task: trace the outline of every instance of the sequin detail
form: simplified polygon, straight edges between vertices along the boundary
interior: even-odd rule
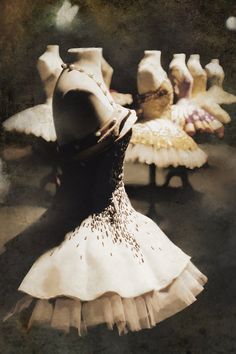
[[[164,148],[173,148],[181,150],[195,150],[198,148],[196,143],[183,131],[177,126],[175,126],[168,121],[166,122],[169,124],[161,124],[161,120],[157,119],[152,121],[143,124],[139,123],[134,126],[131,141],[132,144],[141,144],[150,146],[153,146],[156,150]]]
[[[136,223],[136,214],[129,201],[124,188],[123,182],[120,182],[118,188],[114,192],[111,199],[109,206],[100,213],[92,215],[91,227],[91,231],[96,235],[96,231],[103,235],[107,238],[111,238],[113,244],[125,244],[132,252],[134,257],[136,257],[140,260],[143,261],[143,256],[139,245],[135,239],[134,235],[128,230],[135,226],[135,230],[138,231]],[[101,241],[102,245],[104,245],[104,243],[97,235],[97,239]]]
[[[106,190],[111,192],[105,196],[100,184],[94,191],[94,207],[96,208],[98,204],[104,203],[104,207],[101,208],[101,211],[91,213],[90,218],[84,222],[71,233],[67,235],[67,241],[73,240],[78,234],[81,228],[87,229],[88,233],[80,239],[84,242],[91,237],[101,244],[102,247],[107,248],[107,255],[115,257],[116,248],[112,247],[111,251],[108,241],[112,241],[113,246],[124,246],[131,251],[134,258],[141,264],[145,261],[140,247],[135,238],[134,233],[139,231],[139,226],[137,223],[137,215],[135,211],[132,207],[125,191],[123,179],[124,175],[123,161],[125,153],[131,137],[131,130],[122,140],[118,142],[114,148],[107,152],[100,170],[102,175],[97,178],[101,180],[104,173],[106,176],[106,169],[110,169],[109,179],[106,182]],[[80,249],[78,241],[76,247]],[[100,182],[105,183],[105,180]]]

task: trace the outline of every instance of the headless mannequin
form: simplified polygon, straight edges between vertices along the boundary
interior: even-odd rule
[[[156,91],[160,88],[164,90],[166,89],[166,94],[156,100],[154,99],[145,103],[141,104],[143,112],[144,120],[163,118],[169,119],[171,115],[171,107],[173,103],[173,89],[165,71],[164,70],[161,65],[161,51],[151,50],[147,50],[143,53],[145,54],[139,65],[138,70],[137,82],[139,95],[152,91]],[[184,186],[188,185],[187,170],[182,167],[175,168],[171,167],[168,170],[164,186],[167,187],[172,177],[176,176],[180,177]],[[156,164],[149,164],[149,186],[156,187]],[[153,200],[150,201],[149,215],[152,215],[154,208]]]
[[[173,85],[174,91],[178,98],[178,99],[185,98],[190,98],[191,96],[193,84],[193,79],[187,67],[185,62],[186,56],[183,52],[179,54],[174,54],[171,62],[169,66],[169,69],[170,79]]]
[[[222,87],[225,76],[224,71],[222,67],[219,62],[219,59],[212,59],[210,63],[209,63],[205,66],[206,74],[207,72],[208,83],[210,87],[215,86],[217,86]]]
[[[92,132],[96,131],[102,122],[108,120],[111,116],[114,110],[108,99],[94,80],[90,78],[87,74],[74,70],[65,69],[62,73],[55,89],[53,103],[53,110],[55,127],[59,144],[63,144],[80,139],[88,135]],[[102,48],[82,48],[80,49],[70,49],[68,52],[70,61],[76,69],[84,69],[86,73],[91,73],[99,81],[104,88],[105,84],[101,72]],[[112,101],[111,97],[108,98]]]
[[[154,91],[158,89],[163,80],[167,78],[167,74],[166,73],[163,69],[161,65],[161,51],[153,50],[145,50],[144,52],[144,56],[140,63],[139,62],[137,81],[137,85],[139,94],[143,94],[148,92],[150,91]]]
[[[199,94],[204,93],[205,93],[207,84],[207,76],[206,72],[201,65],[200,60],[200,55],[198,54],[192,54],[189,59],[187,63],[187,66],[193,78],[193,82],[192,95],[194,97]]]
[[[212,59],[210,63],[205,66],[206,71],[207,73],[209,89],[208,90],[208,95],[213,97],[214,100],[219,104],[231,104],[236,103],[236,96],[225,91],[223,87],[223,83],[225,76],[225,74],[223,68],[220,64],[218,59]]]
[[[205,110],[212,115],[217,119],[224,124],[230,123],[231,119],[228,113],[223,109],[219,105],[223,103],[228,104],[236,102],[236,97],[224,91],[222,87],[223,82],[224,78],[224,73],[223,69],[220,65],[218,59],[212,59],[210,63],[205,66],[205,70],[202,69],[207,77],[208,81],[208,85],[210,86],[208,90],[206,90],[206,86],[205,79],[201,78],[202,82],[200,90],[197,94],[193,97],[198,105],[199,105]],[[196,63],[196,60],[193,61]]]
[[[157,99],[153,99],[149,101],[141,103],[141,108],[143,112],[143,116],[144,120],[147,120],[159,118],[170,118],[171,110],[171,106],[173,102],[173,91],[169,80],[166,73],[161,65],[161,51],[153,50],[147,50],[144,52],[144,56],[140,63],[138,68],[137,81],[138,91],[140,95],[146,94],[152,92],[157,92],[159,88],[163,91],[163,95]]]
[[[120,107],[118,108],[108,90],[103,79],[101,68],[102,56],[102,48],[75,48],[68,51],[70,61],[72,64],[63,71],[58,81],[54,92],[53,103],[53,109],[54,121],[59,145],[63,145],[77,140],[82,139],[95,132],[111,120],[112,115],[115,119],[117,112],[127,116],[127,110]],[[123,135],[130,129],[135,117],[132,115],[124,125],[122,132]]]
[[[54,87],[55,89],[56,82],[62,70],[61,66],[63,62],[59,54],[59,46],[57,45],[48,45],[45,52],[39,57],[37,64],[37,68],[41,79],[44,85],[44,87],[47,97],[47,99],[52,98]]]

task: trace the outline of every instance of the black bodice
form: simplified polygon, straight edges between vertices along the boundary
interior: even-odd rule
[[[86,161],[79,161],[67,159],[61,164],[62,173],[60,177],[61,185],[59,189],[58,195],[62,195],[68,199],[68,203],[78,207],[78,214],[84,217],[93,213],[98,213],[100,212],[109,205],[113,192],[123,184],[123,166],[125,153],[131,137],[131,130],[122,138],[110,146],[104,151]]]

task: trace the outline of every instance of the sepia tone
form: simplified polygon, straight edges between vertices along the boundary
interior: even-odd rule
[[[150,329],[121,336],[115,331],[108,331],[104,326],[92,328],[86,337],[79,337],[73,330],[68,334],[52,329],[36,327],[29,331],[14,317],[3,323],[3,318],[21,297],[17,290],[23,278],[33,263],[45,250],[60,243],[68,230],[68,225],[76,225],[76,215],[70,212],[67,207],[73,195],[54,200],[55,188],[52,171],[57,161],[54,143],[29,135],[6,132],[1,126],[1,158],[3,162],[3,188],[0,209],[0,267],[1,271],[0,302],[1,327],[0,336],[0,352],[6,354],[29,353],[132,354],[154,353],[161,354],[227,354],[236,352],[235,326],[236,306],[235,256],[236,162],[236,123],[235,104],[222,106],[231,117],[231,122],[224,127],[225,131],[222,139],[213,134],[197,136],[195,140],[208,156],[208,165],[188,172],[188,180],[179,181],[180,170],[167,187],[163,185],[168,171],[156,172],[157,186],[149,185],[149,169],[147,165],[127,162],[125,166],[125,176],[126,190],[134,208],[154,220],[174,244],[192,256],[192,261],[208,278],[208,282],[198,301],[185,310]],[[67,62],[69,48],[102,47],[104,57],[114,70],[110,87],[122,93],[132,93],[134,98],[133,108],[137,102],[137,70],[145,50],[161,50],[162,67],[167,72],[174,53],[185,53],[187,57],[198,52],[203,67],[217,57],[225,71],[224,90],[236,95],[236,32],[226,27],[226,19],[236,15],[235,1],[229,0],[201,1],[187,0],[154,1],[142,0],[71,0],[71,5],[79,5],[78,13],[68,27],[56,22],[57,14],[63,4],[64,0],[0,0],[0,118],[2,123],[13,114],[45,102],[46,96],[37,68],[37,61],[49,44],[58,44],[62,61]],[[72,179],[72,184],[76,190],[76,180]]]

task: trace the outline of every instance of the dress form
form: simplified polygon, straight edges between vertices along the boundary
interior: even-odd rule
[[[45,93],[46,91],[47,98],[51,98],[56,84],[56,82],[62,70],[61,66],[63,62],[59,54],[59,46],[57,45],[47,45],[46,51],[39,57],[37,64],[37,69],[39,73],[41,79],[44,85]]]
[[[173,90],[170,82],[165,71],[163,69],[161,65],[161,51],[153,50],[147,50],[144,52],[144,56],[140,63],[138,67],[137,82],[138,91],[140,98],[144,96],[144,100],[141,100],[140,105],[143,114],[142,118],[145,120],[160,118],[170,118],[171,106],[173,102]]]
[[[235,96],[225,92],[222,86],[224,78],[224,73],[223,69],[219,64],[219,59],[213,59],[209,64],[206,65],[204,72],[205,71],[208,78],[209,89],[207,90],[202,84],[202,90],[197,93],[193,98],[195,102],[207,112],[216,118],[220,122],[224,124],[230,123],[231,119],[228,113],[224,109],[220,107],[220,104],[229,102],[232,103],[235,101]]]
[[[207,73],[208,83],[210,87],[215,86],[217,86],[222,87],[225,76],[225,74],[222,66],[220,65],[219,60],[220,59],[212,59],[205,67],[205,69]]]
[[[39,57],[37,64],[37,69],[43,84],[46,95],[46,102],[27,109],[16,114],[6,120],[3,124],[4,129],[8,131],[15,131],[19,133],[30,134],[34,136],[43,138],[46,142],[53,142],[56,140],[56,136],[52,114],[52,97],[56,82],[62,70],[61,66],[63,62],[59,54],[59,45],[48,45],[45,52]]]
[[[137,86],[139,94],[143,94],[149,91],[153,91],[159,88],[160,84],[167,76],[161,65],[161,51],[155,50],[145,50],[144,52],[144,56],[140,62],[138,67]]]
[[[53,101],[53,106],[54,122],[56,130],[58,142],[62,145],[81,138],[98,129],[99,123],[110,118],[115,108],[109,103],[113,101],[108,92],[106,97],[100,88],[93,79],[86,74],[77,70],[65,69],[62,73],[55,89]],[[68,50],[69,60],[76,69],[82,69],[88,73],[94,75],[97,81],[101,82],[101,86],[105,87],[105,83],[101,72],[102,48],[75,48]],[[98,118],[94,121],[94,115]]]
[[[127,150],[126,161],[144,163],[150,166],[150,184],[155,184],[155,168],[182,167],[191,169],[202,166],[207,161],[207,156],[187,134],[178,126],[171,121],[171,109],[173,102],[173,89],[171,83],[161,65],[160,59],[161,55],[161,51],[145,51],[145,55],[139,65],[137,82],[143,118],[141,122],[134,125],[131,142]]]
[[[205,92],[206,91],[207,81],[207,76],[206,72],[201,65],[200,60],[200,55],[198,54],[191,54],[189,59],[187,63],[187,67],[193,78],[192,98],[193,97],[194,97],[201,93]]]
[[[199,107],[196,102],[193,101],[192,96],[193,82],[193,78],[185,63],[186,55],[183,53],[179,54],[174,54],[173,59],[170,64],[169,69],[169,75],[174,88],[175,93],[177,98],[177,103],[172,106],[172,116],[171,114],[172,121],[178,125],[187,132],[191,136],[195,135],[197,131],[201,132],[212,133],[217,133],[221,137],[223,134],[223,126],[215,117],[211,115],[206,111]]]
[[[134,210],[125,191],[123,176],[123,164],[125,153],[131,137],[130,123],[135,122],[130,114],[122,122],[121,135],[98,154],[93,149],[90,157],[74,159],[70,151],[63,156],[62,166],[68,165],[66,176],[62,175],[62,183],[59,190],[67,196],[64,176],[70,184],[73,197],[69,196],[67,202],[74,199],[69,211],[74,210],[74,203],[79,201],[79,206],[76,210],[76,221],[66,234],[63,242],[42,254],[32,265],[17,289],[26,294],[16,305],[14,310],[6,317],[28,309],[25,319],[32,312],[27,326],[29,330],[35,323],[46,325],[67,332],[74,326],[80,336],[86,333],[88,328],[105,323],[110,330],[116,326],[120,334],[152,327],[157,323],[180,311],[195,301],[198,294],[202,291],[207,279],[192,263],[189,256],[173,244],[152,220]],[[103,127],[108,122],[113,122],[118,113],[125,114],[130,111],[116,106],[104,83],[101,70],[101,49],[97,48],[68,50],[71,64],[63,64],[64,69],[56,85],[53,97],[54,120],[60,149],[67,144],[100,136],[97,129]],[[199,149],[190,137],[168,119],[163,119],[174,132],[171,143],[169,135],[161,137],[160,142],[155,140],[159,127],[150,138],[154,140],[154,150],[159,143],[161,151],[169,147],[174,161],[179,157],[178,153],[194,167],[197,159],[199,164]]]
[[[208,83],[208,88],[209,86],[207,93],[208,97],[212,97],[215,102],[219,104],[231,104],[236,103],[236,95],[231,94],[224,90],[223,87],[223,83],[225,76],[225,74],[223,68],[220,64],[219,59],[212,59],[210,63],[208,63],[205,67],[205,69],[207,73]]]
[[[64,65],[64,69],[58,81],[54,92],[53,101],[53,108],[54,122],[57,134],[58,143],[62,146],[84,138],[90,134],[95,132],[110,121],[118,113],[127,114],[128,110],[116,104],[107,88],[103,78],[101,69],[102,55],[102,48],[74,48],[68,50],[69,59],[71,64]],[[133,123],[134,115],[126,123],[122,132],[128,131]]]
[[[171,62],[169,66],[169,76],[172,83],[174,89],[174,93],[177,95],[178,99],[185,98],[190,98],[192,93],[193,81],[193,79],[187,67],[185,62],[186,58],[186,56],[183,52],[178,54],[174,54]]]

